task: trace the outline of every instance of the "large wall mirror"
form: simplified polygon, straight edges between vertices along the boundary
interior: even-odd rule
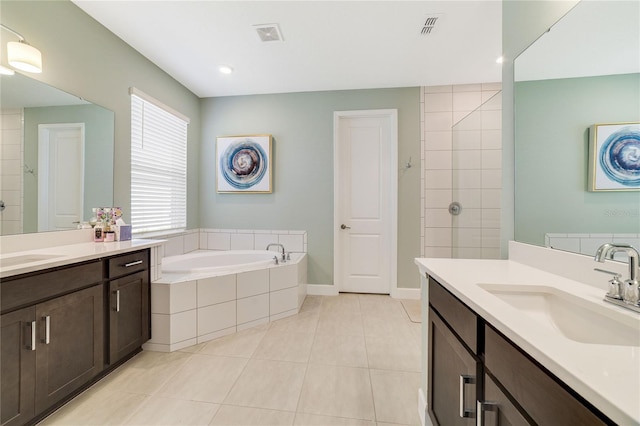
[[[0,234],[5,235],[71,229],[76,229],[78,222],[91,219],[93,207],[113,205],[114,113],[104,108],[20,74],[2,75],[0,81],[0,110],[2,121],[0,146],[2,154],[1,188],[0,195],[4,208],[0,214]]]
[[[583,1],[578,4],[515,60],[515,240],[522,242],[592,255],[603,242],[626,242],[640,248],[640,191],[617,191],[593,192],[588,190],[589,144],[589,128],[595,124],[640,122],[640,3],[635,1]]]

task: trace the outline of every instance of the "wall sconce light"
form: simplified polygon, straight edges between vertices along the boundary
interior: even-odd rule
[[[27,43],[25,39],[22,35],[0,23],[0,27],[10,32],[18,37],[19,41],[7,42],[7,55],[8,63],[13,67],[20,70],[31,73],[42,73],[42,56],[40,51]]]

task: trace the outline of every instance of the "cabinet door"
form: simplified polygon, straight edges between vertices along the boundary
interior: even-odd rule
[[[529,423],[516,407],[501,390],[489,375],[485,374],[484,379],[484,407],[481,414],[482,418],[480,424],[487,426],[527,426],[534,423]]]
[[[1,425],[15,426],[24,424],[34,416],[35,378],[35,307],[29,307],[0,316],[0,333],[1,345],[0,349],[1,381]]]
[[[110,309],[110,336],[109,363],[113,364],[138,348],[150,338],[149,325],[150,321],[149,316],[149,274],[148,270],[111,281],[109,287]]]
[[[36,356],[36,413],[40,413],[62,399],[97,375],[104,368],[104,336],[103,289],[102,285],[97,285],[40,304],[36,306],[40,342],[37,347]]]
[[[473,425],[475,421],[475,410],[477,390],[477,379],[481,370],[481,365],[462,344],[433,310],[429,308],[429,396],[428,411],[433,423],[437,425],[449,426],[462,425]]]

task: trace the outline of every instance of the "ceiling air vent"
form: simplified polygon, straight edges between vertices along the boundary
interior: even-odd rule
[[[262,24],[258,25],[253,25],[259,37],[262,42],[279,42],[284,40],[281,32],[279,28],[278,24]]]
[[[444,15],[442,14],[429,14],[422,22],[421,35],[426,36],[431,35],[437,32],[441,25]]]

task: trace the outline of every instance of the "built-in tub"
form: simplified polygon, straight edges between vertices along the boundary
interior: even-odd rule
[[[282,257],[279,253],[272,251],[237,250],[227,251],[200,250],[183,255],[162,258],[162,278],[151,283],[151,314],[152,332],[151,340],[142,347],[147,350],[170,352],[282,318],[297,314],[306,296],[307,268],[307,253],[291,253],[291,259],[275,265],[274,256]]]
[[[231,272],[235,273],[255,269],[265,268],[275,264],[274,257],[281,258],[281,254],[271,251],[245,250],[215,251],[207,250],[190,253],[178,256],[164,257],[162,264],[162,274],[169,273],[192,274],[208,274],[219,275]]]

